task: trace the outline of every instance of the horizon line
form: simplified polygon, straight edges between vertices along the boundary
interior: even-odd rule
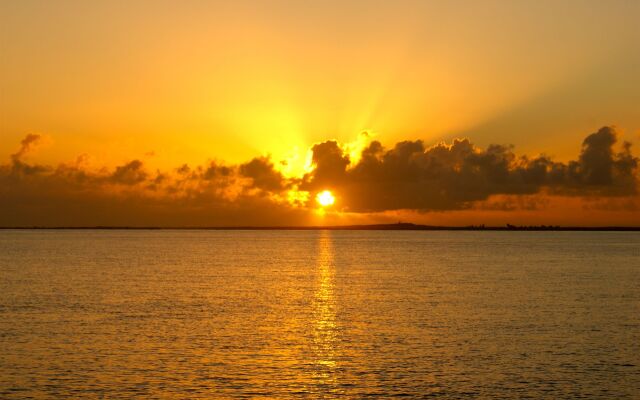
[[[640,226],[572,226],[550,225],[513,225],[509,224],[489,226],[482,224],[477,225],[457,226],[428,225],[398,222],[391,224],[373,224],[298,226],[253,226],[249,225],[243,226],[117,226],[99,225],[89,226],[40,226],[36,225],[28,226],[0,226],[0,230],[373,230],[446,231],[562,231],[640,231]]]

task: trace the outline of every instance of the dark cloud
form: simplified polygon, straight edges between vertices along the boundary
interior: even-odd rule
[[[42,139],[37,135],[27,135],[8,164],[0,165],[0,226],[31,225],[166,225],[184,226],[247,225],[286,225],[307,223],[308,211],[315,207],[314,196],[319,190],[332,189],[338,199],[336,209],[357,213],[411,210],[418,212],[468,209],[512,211],[545,209],[549,196],[580,197],[606,205],[607,209],[630,209],[637,205],[638,163],[629,143],[618,144],[614,128],[606,127],[584,139],[579,158],[565,163],[553,161],[547,156],[528,157],[517,155],[511,146],[492,145],[484,149],[477,148],[467,139],[457,139],[449,144],[442,143],[428,147],[421,141],[403,141],[388,149],[375,140],[366,147],[357,162],[352,162],[346,151],[335,140],[313,145],[313,171],[299,178],[286,178],[276,169],[270,157],[259,157],[239,165],[227,165],[214,161],[198,166],[183,165],[168,171],[149,171],[141,160],[136,159],[111,169],[90,170],[82,160],[53,167],[27,163],[24,156]],[[289,197],[289,190],[307,191],[309,200],[304,196]]]
[[[247,163],[240,165],[239,170],[241,175],[252,179],[253,186],[267,191],[276,192],[282,191],[285,187],[285,179],[281,173],[275,169],[273,164],[269,158],[263,157],[255,158]]]
[[[10,171],[8,173],[15,179],[21,176],[25,176],[34,175],[46,172],[51,168],[38,165],[31,165],[23,161],[25,155],[32,151],[42,140],[42,136],[37,134],[27,134],[23,140],[21,141],[19,150],[10,156],[11,162],[10,166],[4,166],[4,171]]]
[[[191,172],[191,169],[188,164],[183,164],[183,165],[177,168],[176,171],[178,174],[183,175],[187,174]]]
[[[621,151],[615,153],[614,146],[617,142],[617,135],[615,129],[611,127],[603,127],[597,132],[590,135],[583,141],[581,152],[578,161],[570,161],[567,165],[559,164],[553,165],[552,176],[552,183],[559,190],[572,191],[576,195],[595,194],[603,196],[617,196],[632,195],[637,193],[638,178],[637,174],[639,158],[633,156],[631,152],[631,143],[623,142]]]
[[[162,226],[277,225],[303,223],[304,210],[288,206],[286,196],[274,197],[270,195],[288,188],[288,182],[274,167],[269,158],[259,158],[238,166],[229,166],[213,161],[205,165],[191,167],[185,164],[171,171],[149,171],[141,160],[135,159],[111,169],[90,170],[81,159],[76,162],[55,167],[33,165],[23,161],[23,157],[38,141],[40,137],[29,135],[23,141],[19,150],[12,156],[10,164],[0,165],[0,226],[75,226],[79,225]]]
[[[315,167],[313,178],[314,185],[334,185],[346,179],[346,169],[350,162],[348,156],[344,154],[342,150],[336,141],[328,141],[312,146],[312,161]]]
[[[207,180],[213,180],[230,176],[233,173],[232,168],[222,165],[220,165],[215,162],[211,162],[200,176]],[[199,171],[203,170],[200,167]]]
[[[121,166],[116,167],[115,171],[111,175],[109,178],[110,182],[115,183],[126,185],[134,185],[138,183],[142,182],[146,180],[148,175],[143,168],[143,163],[139,160],[133,160]]]
[[[19,162],[25,154],[29,152],[42,140],[42,136],[37,134],[27,134],[23,140],[21,141],[21,145],[19,150],[15,153],[11,155],[12,162]]]
[[[618,196],[636,194],[638,159],[632,155],[630,143],[624,143],[621,152],[615,154],[616,133],[613,128],[605,127],[585,139],[579,159],[566,164],[555,162],[544,156],[532,158],[516,155],[510,146],[492,145],[485,150],[474,147],[467,139],[457,139],[451,144],[440,144],[427,148],[422,141],[404,141],[387,150],[378,142],[374,142],[364,149],[360,160],[353,166],[336,142],[330,141],[313,146],[314,171],[304,177],[301,187],[312,192],[332,187],[341,197],[346,210],[357,212],[372,212],[403,209],[427,210],[450,210],[468,208],[476,201],[485,200],[494,195],[524,195],[537,193],[548,187],[552,193],[576,196]]]
[[[606,127],[590,135],[584,140],[582,152],[579,161],[583,182],[592,185],[610,185],[613,181],[613,176],[614,160],[612,147],[616,140],[615,132],[611,129]]]

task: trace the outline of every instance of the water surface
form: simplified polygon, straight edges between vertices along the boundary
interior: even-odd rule
[[[444,232],[338,231],[54,231],[0,230],[0,398],[108,397],[215,398],[351,398],[404,396],[454,398],[640,398],[640,234],[631,232]]]

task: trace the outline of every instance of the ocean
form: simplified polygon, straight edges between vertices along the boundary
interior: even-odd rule
[[[357,231],[65,230],[1,230],[0,235],[0,398],[326,398],[506,398],[540,398],[640,399],[640,232],[383,231]]]

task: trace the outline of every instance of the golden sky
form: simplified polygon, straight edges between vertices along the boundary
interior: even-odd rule
[[[334,139],[351,158],[350,171],[360,157],[360,150],[377,140],[389,150],[402,141],[424,140],[423,152],[442,141],[452,144],[455,138],[466,138],[483,151],[493,144],[515,146],[514,154],[535,157],[543,152],[569,168],[570,160],[580,161],[583,140],[603,127],[615,126],[613,155],[624,141],[640,144],[640,14],[640,1],[546,1],[491,1],[335,1],[311,2],[289,1],[126,1],[8,1],[0,3],[0,164],[9,172],[16,164],[48,166],[77,165],[97,176],[109,177],[136,159],[149,178],[183,166],[240,165],[256,157],[269,157],[275,171],[287,178],[312,181],[311,146]],[[409,207],[420,221],[480,220],[499,211],[475,210],[484,197],[512,195],[509,191],[495,190],[443,214],[421,204]],[[399,211],[355,206],[351,185],[349,205],[336,193],[334,221],[359,221],[374,211],[395,219]],[[638,204],[635,196],[615,194],[625,204],[603,208],[629,211]],[[538,218],[541,211],[525,218],[522,207],[490,220]],[[10,204],[20,185],[6,180],[5,201]],[[560,220],[560,206],[536,206],[547,211],[548,221]],[[303,196],[289,186],[278,188],[277,196]],[[38,135],[19,157],[15,157],[27,135]],[[102,194],[122,196],[122,187],[101,187]],[[78,216],[74,223],[91,223],[98,219]],[[599,221],[629,221],[606,214]],[[175,217],[173,224],[191,224],[192,220]],[[247,217],[223,223],[251,224]],[[320,189],[308,182],[310,199]],[[545,182],[535,195],[552,191]],[[100,197],[103,207],[109,208],[109,199]],[[576,211],[572,224],[581,221]],[[307,224],[311,219],[292,219]],[[206,223],[217,224],[213,216]]]

